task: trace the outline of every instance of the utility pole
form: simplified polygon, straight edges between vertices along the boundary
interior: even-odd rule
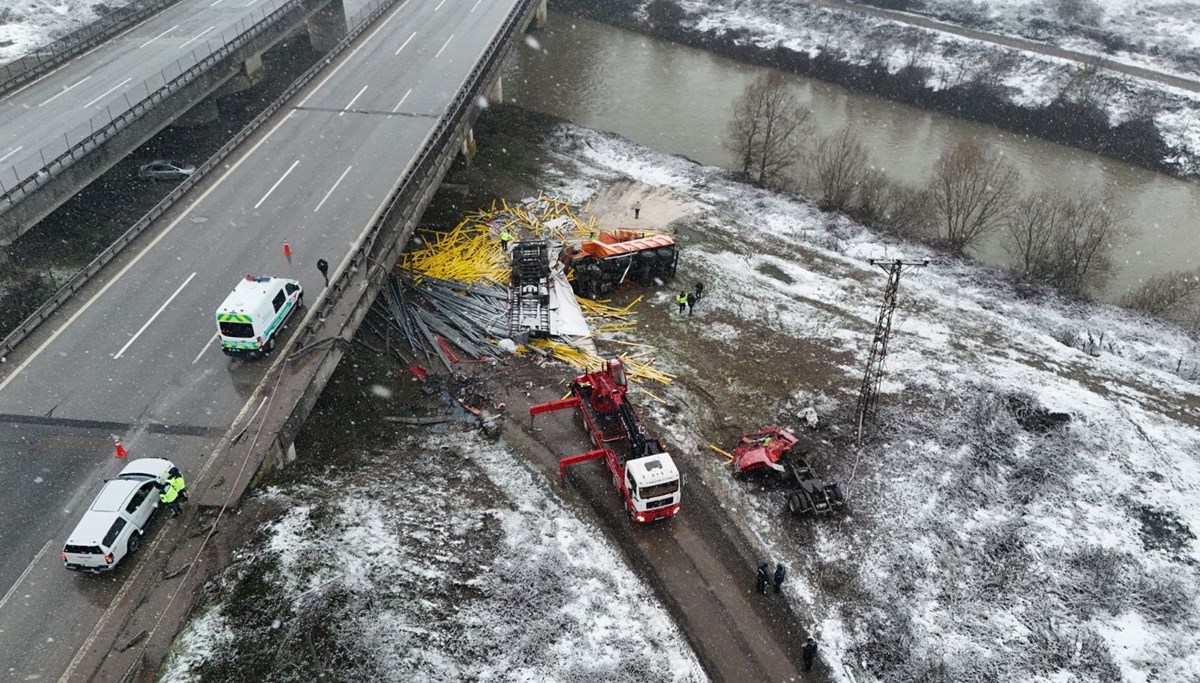
[[[878,389],[883,375],[893,314],[897,305],[897,297],[900,278],[905,270],[928,265],[929,259],[914,260],[896,259],[870,259],[870,263],[881,267],[888,275],[883,301],[878,314],[876,327],[859,395],[857,411],[857,443],[861,445],[865,424],[869,418],[873,420]]]

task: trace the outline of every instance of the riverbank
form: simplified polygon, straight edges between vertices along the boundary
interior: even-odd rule
[[[1184,178],[1200,172],[1200,98],[1172,89],[1151,86],[1099,70],[1077,69],[1059,59],[1042,58],[1010,49],[839,10],[798,3],[771,5],[768,15],[756,6],[716,7],[720,3],[690,2],[683,5],[667,1],[655,3],[660,9],[647,18],[645,3],[620,0],[605,1],[557,0],[553,8],[714,52],[749,63],[812,77],[901,102],[1065,144]]]

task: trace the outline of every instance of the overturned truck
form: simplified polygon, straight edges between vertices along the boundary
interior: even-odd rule
[[[787,502],[790,510],[794,515],[817,514],[828,514],[844,506],[844,498],[836,482],[823,480],[815,475],[800,448],[796,447],[798,439],[789,430],[773,427],[741,437],[733,453],[732,467],[735,476],[743,476],[750,472],[770,470],[796,487],[788,495]]]
[[[585,241],[577,247],[564,250],[574,291],[581,296],[594,299],[609,295],[623,282],[632,281],[649,286],[656,280],[667,282],[674,278],[678,262],[678,247],[671,235],[627,230],[600,232],[596,239]]]

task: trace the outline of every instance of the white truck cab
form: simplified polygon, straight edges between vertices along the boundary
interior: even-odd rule
[[[174,466],[170,461],[158,458],[143,458],[130,461],[116,478],[108,480],[68,537],[61,554],[65,567],[72,570],[99,573],[113,570],[125,556],[136,553],[140,546],[140,538],[159,504],[160,486],[164,485],[169,472]]]
[[[625,484],[629,495],[630,515],[638,522],[650,521],[660,518],[674,516],[680,510],[682,481],[678,470],[669,453],[663,452],[657,454],[627,461],[625,466],[626,478]]]
[[[246,276],[225,299],[216,311],[216,319],[222,350],[228,355],[242,355],[263,356],[274,348],[275,340],[287,318],[297,309],[303,306],[303,291],[299,282],[289,279],[266,276]]]

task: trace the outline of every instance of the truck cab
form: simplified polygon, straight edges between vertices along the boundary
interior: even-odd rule
[[[682,482],[677,468],[669,454],[663,452],[656,454],[627,461],[625,465],[625,485],[628,495],[629,512],[635,521],[645,522],[676,515],[680,509]]]

